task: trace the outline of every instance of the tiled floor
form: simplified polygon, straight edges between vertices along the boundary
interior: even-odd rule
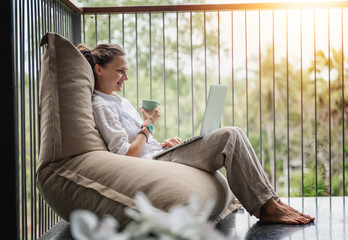
[[[292,225],[270,224],[260,224],[257,218],[251,216],[243,209],[230,215],[223,221],[217,225],[217,228],[221,230],[226,235],[228,239],[238,240],[239,239],[291,239],[295,240],[308,239],[338,240],[348,239],[348,197],[320,197],[316,198],[282,198],[282,201],[303,212],[316,218],[315,222],[305,225]]]

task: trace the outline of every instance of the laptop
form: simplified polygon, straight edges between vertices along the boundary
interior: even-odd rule
[[[206,135],[219,128],[220,128],[220,124],[225,100],[228,87],[227,85],[211,85],[207,102],[203,119],[201,127],[200,135],[185,141],[180,144],[153,155],[154,160],[155,159],[181,147],[198,140],[202,138]]]

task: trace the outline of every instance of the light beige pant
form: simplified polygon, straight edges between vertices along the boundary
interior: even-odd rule
[[[264,172],[248,138],[240,128],[233,127],[219,129],[213,132],[199,140],[177,149],[159,158],[159,160],[166,161],[170,161],[187,165],[209,172],[214,172],[225,166],[227,173],[227,180],[232,191],[244,207],[249,213],[259,217],[259,210],[265,202],[272,198],[279,202],[279,198],[273,189]]]

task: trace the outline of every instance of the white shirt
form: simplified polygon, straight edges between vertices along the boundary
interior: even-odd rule
[[[142,123],[141,117],[128,100],[114,93],[111,95],[105,94],[99,91],[95,90],[93,94],[92,101],[93,112],[97,130],[98,130],[105,142],[109,150],[110,151],[117,154],[124,155],[128,152],[130,145],[136,138],[140,130]],[[143,151],[140,156],[142,158],[152,159],[152,155],[157,153],[163,151],[162,146],[150,135]]]

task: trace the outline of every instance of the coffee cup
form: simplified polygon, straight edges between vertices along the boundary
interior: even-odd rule
[[[155,100],[151,100],[143,99],[142,101],[142,105],[143,109],[147,110],[147,111],[151,110],[155,108],[159,105],[160,105],[160,102]]]

